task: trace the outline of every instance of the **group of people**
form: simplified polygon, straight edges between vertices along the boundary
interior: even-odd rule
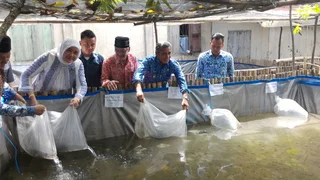
[[[144,102],[144,95],[142,90],[141,83],[151,83],[168,81],[173,73],[175,75],[183,97],[181,105],[183,109],[188,109],[188,95],[189,91],[187,85],[184,75],[178,62],[171,58],[171,44],[167,42],[156,44],[155,55],[145,58],[140,65],[136,57],[130,53],[130,42],[128,37],[116,37],[114,45],[115,49],[115,54],[105,59],[99,54],[94,52],[96,45],[97,39],[94,33],[90,30],[86,30],[81,33],[80,42],[72,39],[65,39],[58,47],[47,52],[41,55],[22,73],[19,88],[20,93],[25,91],[30,100],[30,106],[23,107],[5,104],[6,101],[0,102],[0,115],[17,116],[41,115],[45,110],[44,106],[38,104],[35,93],[37,91],[54,91],[67,90],[72,88],[76,89],[75,97],[70,100],[70,104],[77,108],[81,103],[87,91],[87,87],[103,87],[109,90],[115,90],[119,88],[125,88],[130,85],[134,85],[136,89],[136,97],[139,102]],[[233,58],[231,54],[222,50],[224,43],[224,36],[220,33],[216,33],[211,38],[210,44],[211,49],[200,54],[198,60],[196,74],[196,78],[233,77],[234,69]],[[9,100],[14,99],[18,100],[26,104],[26,101],[9,86],[5,84],[6,78],[10,79],[9,75],[5,73],[5,67],[9,62],[11,47],[11,40],[9,36],[5,36],[0,42],[0,80],[2,81],[0,85],[3,99]]]

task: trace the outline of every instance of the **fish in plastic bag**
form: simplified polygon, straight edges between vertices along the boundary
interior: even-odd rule
[[[68,106],[63,113],[62,113],[51,111],[48,112],[53,132],[54,138],[58,152],[68,152],[88,149],[88,147],[79,116],[77,110],[72,106]]]
[[[162,112],[157,108],[145,99],[144,103],[140,103],[140,108],[138,116],[135,125],[135,129],[136,135],[140,138],[144,138],[149,136],[156,138],[165,138],[173,136],[178,137],[184,137],[187,135],[186,116],[186,110],[182,110],[175,114],[171,115],[167,115]]]
[[[308,120],[308,112],[303,108],[295,101],[290,99],[282,99],[279,97],[277,95],[275,99],[277,104],[274,107],[274,113],[280,116],[278,120],[277,121],[277,126],[282,127],[293,128],[299,125],[306,123]]]
[[[237,130],[240,125],[241,125],[240,123],[230,110],[226,109],[219,109],[221,108],[211,109],[207,104],[206,106],[202,112],[202,114],[209,116],[210,116],[211,124],[216,127],[221,129],[228,130]]]
[[[308,117],[308,112],[303,108],[295,101],[291,99],[281,99],[280,97],[276,96],[276,103],[278,103],[274,106],[274,110],[275,114],[276,114],[280,116],[289,116],[294,117],[307,119]]]
[[[53,134],[49,120],[47,110],[41,115],[20,117],[16,117],[17,125],[18,136],[20,145],[25,152],[34,157],[38,157],[48,159],[57,159],[57,152]]]

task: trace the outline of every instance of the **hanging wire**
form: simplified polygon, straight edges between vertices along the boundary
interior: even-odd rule
[[[13,143],[3,130],[4,129],[0,128],[1,133],[5,136],[8,141],[13,147],[15,151],[15,162],[16,168],[18,172],[18,174],[21,174],[21,172],[19,168],[18,161],[17,159],[18,153],[17,149]]]

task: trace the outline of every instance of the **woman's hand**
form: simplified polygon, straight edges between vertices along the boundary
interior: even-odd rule
[[[74,108],[77,108],[80,104],[80,100],[81,102],[80,98],[76,97],[72,98],[74,99],[71,99],[69,104],[70,106],[74,106]]]

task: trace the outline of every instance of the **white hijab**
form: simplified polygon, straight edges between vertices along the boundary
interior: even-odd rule
[[[63,55],[66,50],[71,47],[76,47],[79,51],[78,58],[80,55],[81,48],[79,42],[75,40],[67,38],[68,39],[66,39],[58,46],[57,51],[57,55],[60,62],[66,65],[70,65],[72,63],[68,63],[63,60]]]

